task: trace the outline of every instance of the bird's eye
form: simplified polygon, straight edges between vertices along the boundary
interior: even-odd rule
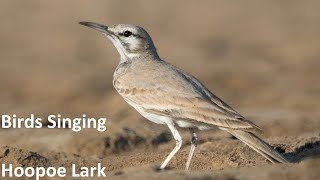
[[[128,31],[126,31],[122,34],[126,37],[128,37],[132,35],[132,32]]]

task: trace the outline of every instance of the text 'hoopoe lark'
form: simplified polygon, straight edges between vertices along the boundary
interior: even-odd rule
[[[150,36],[143,28],[136,26],[123,24],[108,26],[90,22],[80,22],[80,24],[90,27],[99,31],[106,35],[111,41],[118,51],[120,55],[120,61],[113,75],[113,84],[115,88],[125,101],[137,110],[142,116],[155,123],[167,125],[176,141],[176,146],[167,157],[160,168],[165,168],[168,163],[181,147],[182,143],[182,139],[176,127],[189,128],[192,138],[190,151],[186,165],[186,171],[189,168],[194,151],[198,143],[198,138],[194,129],[205,130],[215,127],[228,132],[243,142],[273,163],[287,163],[288,161],[267,143],[255,135],[254,132],[260,131],[259,127],[249,121],[212,93],[198,80],[194,77],[180,69],[162,60],[157,53],[156,49]]]

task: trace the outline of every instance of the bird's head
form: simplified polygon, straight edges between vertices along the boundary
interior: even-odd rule
[[[112,25],[108,26],[95,23],[91,22],[80,22],[79,24],[92,28],[101,32],[108,37],[119,52],[121,60],[125,61],[128,60],[144,56],[152,56],[157,59],[158,57],[156,50],[151,38],[147,32],[142,28],[138,26],[123,24]]]

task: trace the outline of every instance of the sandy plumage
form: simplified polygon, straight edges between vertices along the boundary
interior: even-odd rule
[[[90,22],[79,22],[81,24],[103,32],[114,45],[120,54],[120,62],[114,73],[113,85],[126,102],[135,108],[142,116],[151,121],[160,124],[166,124],[169,128],[176,142],[176,146],[171,152],[160,167],[161,169],[165,168],[175,154],[178,152],[182,145],[182,139],[176,127],[189,128],[192,135],[190,154],[187,161],[186,170],[189,169],[195,148],[198,144],[198,138],[193,129],[203,130],[212,128],[215,126],[230,133],[239,139],[272,162],[288,163],[288,161],[283,157],[268,144],[252,133],[261,130],[258,126],[249,121],[212,93],[199,81],[194,77],[180,69],[162,60],[158,54],[151,38],[145,30],[137,26],[123,24],[108,26]]]

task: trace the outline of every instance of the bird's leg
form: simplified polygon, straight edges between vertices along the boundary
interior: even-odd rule
[[[189,129],[192,137],[191,142],[191,146],[188,158],[186,165],[186,166],[185,170],[188,171],[189,167],[190,167],[192,158],[196,147],[197,147],[198,143],[198,138],[196,133],[195,133],[193,128],[191,128]]]
[[[171,121],[169,122],[167,122],[167,124],[176,142],[176,146],[175,147],[167,157],[160,167],[160,169],[164,169],[170,161],[172,158],[177,152],[181,147],[182,145],[182,139],[179,133],[176,128],[174,123]]]

